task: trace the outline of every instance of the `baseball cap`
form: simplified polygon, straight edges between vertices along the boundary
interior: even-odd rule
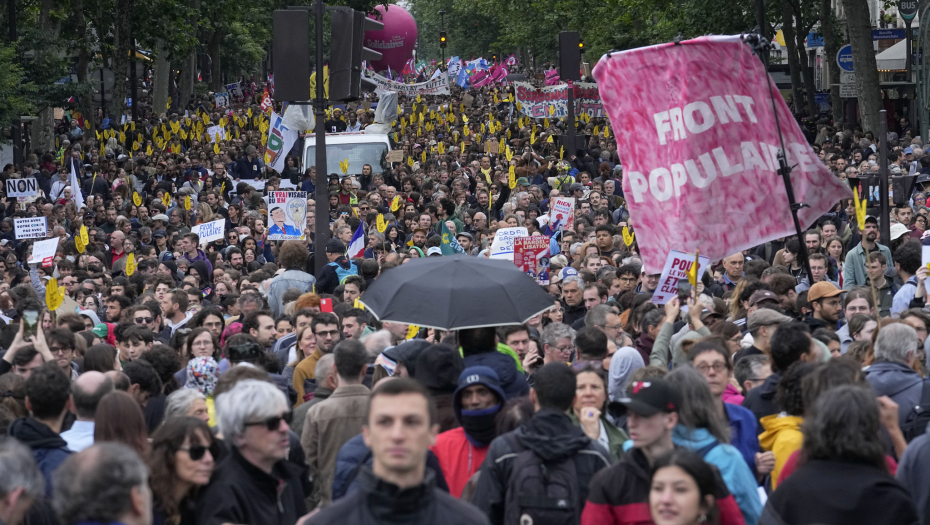
[[[878,219],[875,216],[871,215],[867,215],[864,222],[878,225],[879,223]]]
[[[681,402],[681,395],[676,387],[663,379],[657,378],[652,378],[647,381],[635,381],[630,384],[628,391],[628,396],[617,400],[630,411],[645,417],[649,417],[661,412],[671,413],[678,412]]]
[[[571,184],[569,189],[573,192],[579,190],[583,191],[584,187],[582,184],[576,182]]]
[[[891,240],[895,240],[903,235],[908,234],[910,230],[903,224],[899,223],[895,223],[890,226],[890,236]]]
[[[715,316],[722,319],[722,315],[715,311],[705,308],[703,308],[700,315],[700,319],[702,322],[711,316]]]
[[[758,290],[753,293],[749,299],[748,304],[751,307],[756,305],[760,302],[767,300],[778,302],[779,300],[778,296],[773,292],[769,290]]]
[[[152,217],[152,220],[158,221],[162,221],[166,223],[169,222],[169,218],[164,214],[157,214]]]
[[[808,291],[808,302],[810,302],[824,298],[834,297],[841,294],[843,290],[840,290],[832,283],[826,281],[822,281],[814,284]]]
[[[770,308],[762,308],[749,314],[747,322],[747,328],[751,333],[760,327],[786,323],[792,321],[791,317],[782,314]]]
[[[159,237],[167,237],[167,232],[162,229],[158,229],[153,232],[152,236],[156,238]]]
[[[566,278],[572,276],[577,276],[578,272],[576,269],[569,266],[566,266],[559,271],[555,278],[552,282],[556,283],[560,282]]]
[[[474,242],[474,237],[471,233],[467,232],[459,232],[461,233],[457,233],[455,237],[457,238],[461,237],[465,237],[469,239],[470,241]]]
[[[913,148],[909,147],[908,147],[904,149],[904,153],[907,154],[913,154]]]
[[[427,256],[433,256],[435,255],[442,256],[442,252],[440,248],[438,247],[430,247],[427,251]]]
[[[346,247],[340,240],[336,239],[332,239],[327,242],[325,249],[326,253],[337,253],[341,254],[346,251]]]
[[[527,178],[525,177],[521,177],[517,179],[516,183],[517,185],[528,186],[529,182]]]

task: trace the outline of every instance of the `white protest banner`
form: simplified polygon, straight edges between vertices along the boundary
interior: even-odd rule
[[[512,227],[498,229],[491,246],[490,258],[495,259],[500,259],[513,260],[514,250],[514,240],[519,237],[524,237],[528,236],[528,230],[524,227]]]
[[[268,193],[267,201],[270,219],[268,227],[268,240],[299,240],[304,238],[303,232],[306,227],[307,192],[294,192],[277,191]]]
[[[219,108],[220,107],[226,107],[229,105],[229,101],[230,97],[228,92],[224,92],[220,93],[215,93],[215,106]]]
[[[214,142],[217,134],[219,135],[221,140],[226,140],[226,132],[223,126],[215,125],[207,128],[206,133],[208,137],[209,142]]]
[[[38,192],[37,182],[35,178],[27,178],[23,179],[8,179],[6,182],[6,195],[9,197],[26,197],[35,196]]]
[[[15,239],[44,238],[48,237],[47,218],[43,217],[22,218],[14,218],[14,229]]]
[[[51,266],[59,243],[59,237],[34,242],[32,249],[32,252],[28,259],[28,262],[41,261],[41,265],[44,267]]]
[[[378,84],[377,91],[392,91],[407,95],[431,95],[450,94],[449,84],[449,80],[447,76],[443,75],[425,82],[410,84],[406,84],[394,81],[375,73],[370,73],[370,79]]]
[[[544,285],[549,285],[550,238],[542,235],[523,237],[516,238],[514,242],[514,264],[536,280],[537,284]]]
[[[191,229],[191,233],[197,234],[201,244],[204,244],[223,238],[225,231],[225,219],[218,220],[193,226]]]
[[[694,254],[689,254],[673,250],[669,254],[666,261],[657,287],[651,299],[652,303],[661,305],[666,303],[672,298],[677,296],[679,280],[688,278],[688,272],[694,263],[695,258]],[[709,257],[700,256],[697,277],[699,281],[703,274],[709,266]]]
[[[550,207],[549,222],[549,226],[554,233],[559,230],[563,230],[573,231],[575,198],[571,197],[558,197],[551,200]]]
[[[568,115],[567,105],[568,86],[564,84],[537,88],[526,82],[514,82],[516,100],[522,112],[531,118],[562,118]],[[594,118],[598,117],[602,118],[607,116],[600,97],[597,84],[575,82],[574,87],[574,108],[576,116],[586,114],[590,117]]]
[[[240,87],[239,83],[234,83],[230,84],[225,85],[227,92],[231,94],[236,97],[242,97],[243,93]]]

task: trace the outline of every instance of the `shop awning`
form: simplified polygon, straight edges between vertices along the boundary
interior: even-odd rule
[[[906,66],[906,39],[901,41],[877,55],[876,58],[877,69],[880,71],[896,71],[905,70]]]

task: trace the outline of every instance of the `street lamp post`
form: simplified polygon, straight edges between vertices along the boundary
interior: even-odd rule
[[[445,33],[444,32],[444,17],[445,11],[440,9],[439,13],[441,17],[441,32]],[[444,52],[444,46],[441,46],[441,61],[440,68],[441,68],[445,66]]]

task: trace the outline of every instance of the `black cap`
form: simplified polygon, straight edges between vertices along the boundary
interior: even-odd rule
[[[346,247],[340,240],[336,239],[332,239],[327,242],[325,249],[327,253],[337,253],[342,254],[346,252]]]
[[[870,223],[878,225],[879,223],[878,219],[875,216],[871,215],[867,215],[864,221],[866,223]]]
[[[158,229],[153,232],[153,237],[167,237],[167,232],[162,229]]]
[[[629,387],[629,393],[628,397],[617,400],[630,411],[645,417],[649,417],[660,412],[672,413],[678,411],[681,405],[681,397],[676,387],[663,379],[653,378],[648,380],[632,382]]]

